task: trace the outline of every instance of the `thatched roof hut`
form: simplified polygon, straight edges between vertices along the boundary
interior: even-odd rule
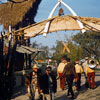
[[[19,27],[23,27],[29,25],[29,24],[33,24],[34,22],[34,18],[37,12],[38,7],[41,1],[42,0],[9,0],[9,2],[1,4],[0,5],[0,24],[3,24],[4,28],[7,29],[8,29],[8,28],[10,24],[13,28],[18,29]]]

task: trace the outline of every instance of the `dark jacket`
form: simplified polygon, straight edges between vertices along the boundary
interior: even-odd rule
[[[41,88],[44,94],[49,94],[49,90],[48,87],[49,89],[48,82],[48,76],[49,75],[45,74],[41,77],[40,84],[40,90]],[[50,75],[51,77],[53,82],[52,83],[53,86],[52,89],[55,94],[57,87],[57,83],[55,75],[51,74]]]
[[[75,78],[76,76],[75,66],[71,63],[70,63],[66,65],[64,69],[62,77],[63,76],[65,76],[73,74]]]

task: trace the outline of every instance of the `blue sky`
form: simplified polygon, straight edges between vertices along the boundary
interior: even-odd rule
[[[82,16],[96,17],[100,17],[100,0],[63,0],[63,2],[64,2],[70,6],[77,14],[77,15]],[[48,16],[52,9],[56,4],[58,1],[59,0],[42,0],[41,5],[40,3],[39,9],[37,15],[35,19],[37,20],[35,21],[40,21],[45,19],[49,17]],[[70,14],[68,10],[67,11],[67,7],[66,9],[62,4],[61,7],[65,10],[63,11],[67,14]],[[57,9],[55,14],[57,14],[58,9]]]
[[[68,5],[75,11],[78,16],[91,17],[100,17],[100,0],[63,0],[63,2],[64,2]],[[58,1],[59,0],[42,0],[42,1],[39,7],[37,15],[35,19],[35,21],[39,22],[40,21],[47,19],[51,11]],[[30,39],[33,41],[37,40],[36,41],[39,43],[43,43],[41,44],[46,45],[50,47],[51,47],[56,44],[56,40],[61,40],[57,37],[56,33],[50,33],[52,34],[48,34],[46,38],[41,35],[42,36],[38,36],[35,38]],[[72,31],[69,31],[65,32],[58,32],[64,42],[65,39],[65,34],[69,36],[69,35],[71,32]],[[69,9],[65,8],[62,4],[61,6],[64,10],[64,13],[67,14],[72,14],[67,10]],[[58,14],[58,9],[60,8],[58,8],[55,13],[54,16]],[[76,33],[75,31],[74,33]]]
[[[63,0],[63,2],[64,2],[68,5],[75,11],[78,16],[91,17],[96,17],[100,18],[100,0]],[[42,0],[42,1],[39,6],[39,8],[37,12],[37,14],[35,18],[35,21],[38,22],[42,21],[48,18],[49,15],[51,11],[58,1],[59,0]],[[51,47],[56,44],[56,40],[60,40],[59,39],[56,34],[57,33],[50,33],[52,34],[48,34],[46,38],[41,35],[42,36],[38,36],[36,37],[31,39],[31,42],[36,41],[38,42],[36,43],[41,43],[46,46],[46,45],[50,47]],[[69,32],[65,31],[67,32],[58,32],[62,39],[65,40],[65,34],[69,36],[69,34],[72,32],[68,31]],[[67,10],[69,9],[65,8],[62,4],[61,6],[64,10],[64,13],[67,14],[72,14]],[[54,16],[58,14],[58,9],[60,8],[58,8],[55,13]]]

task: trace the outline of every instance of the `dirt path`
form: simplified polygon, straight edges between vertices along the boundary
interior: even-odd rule
[[[83,75],[82,76],[81,82],[82,81],[81,83],[82,87],[80,91],[79,92],[75,90],[75,89],[74,85],[73,88],[76,98],[75,100],[100,100],[100,71],[98,72],[96,72],[95,82],[96,86],[96,88],[94,89],[86,89],[84,85],[85,81],[85,79]],[[66,93],[67,95],[67,89],[63,91],[60,89],[59,84],[59,79],[57,82],[58,87],[57,88],[57,93],[55,95],[55,100],[73,100],[71,99],[69,98],[71,97],[67,97]],[[25,93],[25,89],[21,89],[21,91],[19,91],[19,95],[17,92],[18,95],[14,96],[16,97],[11,100],[29,100],[27,93]]]
[[[82,87],[80,91],[76,91],[74,85],[73,88],[75,95],[76,99],[74,100],[100,100],[100,71],[98,72],[96,72],[95,82],[96,86],[96,88],[94,89],[87,89],[84,84],[85,82],[84,74],[83,76],[82,74],[81,85]],[[58,83],[58,92],[56,94],[56,99],[54,100],[71,100],[70,97],[67,97],[66,93],[67,95],[67,90],[62,91],[59,87],[59,80]]]

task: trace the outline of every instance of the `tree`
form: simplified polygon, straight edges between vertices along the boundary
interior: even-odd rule
[[[32,43],[32,48],[39,48],[39,45],[36,41]]]
[[[40,50],[42,50],[44,51],[39,54],[41,55],[38,55],[38,58],[42,60],[47,60],[45,59],[49,58],[49,50],[48,46],[43,46],[43,44],[40,48]]]
[[[35,48],[42,50],[44,50],[37,55],[37,59],[42,60],[46,60],[49,56],[49,50],[48,46],[43,46],[42,44],[38,44],[36,41],[32,43],[32,47]]]
[[[52,48],[56,51],[53,53],[53,59],[56,59],[59,63],[61,58],[63,56],[68,56],[64,53],[63,55],[62,51],[64,47],[61,41],[57,41],[56,43],[57,45],[58,46]]]
[[[79,60],[80,60],[82,56],[82,52],[80,51],[82,51],[80,47],[76,44],[74,42],[70,41],[68,45],[69,49],[70,49],[70,53],[67,54],[67,56],[72,60],[70,61],[74,61],[78,59]]]
[[[57,46],[54,48],[53,46],[53,49],[55,49],[55,51],[53,55],[53,58],[59,61],[57,62],[59,63],[62,56],[65,56],[67,58],[68,57],[72,60],[70,61],[75,61],[76,59],[80,59],[81,57],[81,48],[73,42],[71,40],[67,43],[69,44],[67,45],[71,52],[69,54],[66,50],[65,53],[62,53],[62,51],[64,47],[61,41],[57,41]]]
[[[79,45],[80,48],[81,46],[82,50],[82,54],[85,54],[81,56],[83,56],[83,58],[87,56],[91,56],[91,54],[96,55],[97,58],[99,58],[100,54],[100,33],[95,32],[91,32],[90,31],[86,32],[84,34],[80,33],[76,34],[78,35],[73,36],[73,41]]]

